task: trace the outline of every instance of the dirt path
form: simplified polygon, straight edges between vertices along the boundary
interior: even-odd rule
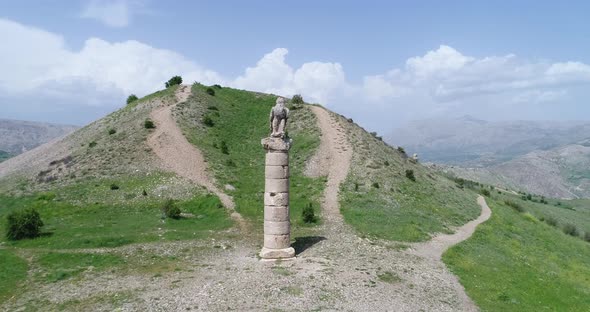
[[[186,85],[182,85],[177,90],[176,94],[177,102],[172,105],[163,106],[156,109],[149,115],[156,124],[156,129],[149,137],[147,142],[154,152],[160,159],[164,168],[190,180],[202,186],[219,197],[223,205],[231,211],[232,218],[238,222],[241,228],[245,227],[245,222],[241,215],[235,211],[235,205],[232,198],[223,192],[216,186],[213,178],[207,172],[208,169],[204,158],[201,152],[194,146],[188,142],[172,116],[172,110],[176,104],[186,101],[191,93],[191,87]]]
[[[491,215],[491,211],[483,196],[478,196],[477,201],[481,208],[481,213],[478,218],[469,222],[458,228],[454,234],[443,234],[436,236],[429,241],[423,243],[415,244],[413,247],[413,252],[417,255],[437,260],[441,259],[443,253],[449,248],[471,237],[478,225],[489,219]]]
[[[311,176],[318,176],[327,175],[328,179],[322,201],[322,205],[324,216],[332,221],[342,222],[342,217],[339,210],[338,196],[340,185],[347,177],[350,166],[352,155],[352,149],[347,141],[345,130],[333,116],[323,108],[315,106],[311,106],[311,110],[315,115],[322,134],[320,146],[317,152],[313,157],[308,166],[306,173]]]

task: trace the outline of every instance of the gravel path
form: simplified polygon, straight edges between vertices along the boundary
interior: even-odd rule
[[[232,198],[220,190],[215,184],[215,180],[207,172],[208,169],[204,158],[201,152],[185,138],[173,117],[171,112],[174,106],[187,100],[191,93],[191,86],[183,85],[177,89],[176,95],[178,102],[172,105],[164,105],[154,110],[150,115],[151,119],[156,123],[156,130],[149,137],[147,142],[154,152],[160,159],[163,167],[202,186],[219,197],[223,205],[231,211],[232,218],[238,222],[241,228],[245,228],[245,222],[241,215],[235,211],[235,205]]]

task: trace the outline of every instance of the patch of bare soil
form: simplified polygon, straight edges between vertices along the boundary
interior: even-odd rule
[[[186,101],[191,93],[191,86],[183,85],[177,89],[176,96],[178,101],[171,105],[165,105],[153,110],[150,116],[156,125],[156,129],[149,137],[147,142],[154,152],[159,158],[164,169],[175,172],[175,173],[192,181],[218,196],[225,207],[230,210],[232,218],[237,221],[241,227],[245,227],[245,222],[239,213],[234,210],[235,206],[232,198],[217,187],[214,178],[210,176],[205,159],[200,151],[185,138],[173,117],[171,112],[174,106],[179,103]]]

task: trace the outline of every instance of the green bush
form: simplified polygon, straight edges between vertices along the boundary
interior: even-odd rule
[[[489,197],[490,195],[490,194],[489,190],[483,188],[481,189],[480,190],[480,194],[485,195],[483,196]]]
[[[229,155],[229,150],[227,145],[225,141],[221,141],[221,152],[224,154]]]
[[[391,164],[386,160],[384,163],[385,166],[389,166]]]
[[[304,101],[302,97],[300,94],[295,94],[292,98],[292,103],[295,104],[303,104],[304,102]]]
[[[309,203],[302,211],[302,218],[304,223],[313,223],[317,222],[317,218],[316,218],[312,204],[313,203]]]
[[[162,207],[162,212],[164,217],[166,218],[179,219],[181,213],[180,209],[172,199],[168,199],[164,204]]]
[[[372,182],[372,187],[376,188],[380,188],[380,186],[378,182],[374,182],[373,184]]]
[[[95,147],[97,145],[98,144],[94,141],[91,142],[87,145],[91,148]]]
[[[405,172],[405,174],[406,178],[410,179],[412,181],[416,181],[416,179],[414,175],[414,171],[410,169],[407,169]]]
[[[527,194],[526,197],[527,200],[532,200],[532,195],[531,194]]]
[[[354,190],[356,193],[359,189],[359,184],[360,183],[356,182],[354,184]]]
[[[118,185],[113,183],[113,184],[110,185],[110,189],[113,190],[118,190],[119,188],[119,186]]]
[[[212,96],[215,96],[215,90],[213,88],[209,87],[206,89],[206,93]]]
[[[43,225],[43,221],[41,219],[39,213],[35,209],[31,208],[26,208],[28,209],[18,210],[11,213],[7,216],[7,226],[6,235],[7,239],[12,240],[18,240],[26,238],[32,238],[40,236],[40,230]]]
[[[544,221],[549,225],[555,227],[559,226],[558,225],[558,220],[553,217],[546,217]]]
[[[108,134],[111,135],[116,133],[116,130],[112,128],[108,130]]]
[[[584,240],[588,242],[590,242],[590,231],[586,231],[584,236]]]
[[[155,127],[155,125],[153,121],[149,119],[146,119],[144,122],[144,127],[147,129],[154,129]]]
[[[139,99],[138,98],[135,94],[130,94],[132,95],[129,95],[126,101],[127,104],[129,104]]]
[[[218,89],[222,89],[222,86],[218,84],[214,84],[213,87]]]
[[[182,78],[179,76],[173,76],[169,81],[165,83],[165,87],[167,88],[171,87],[175,85],[180,85],[182,82]]]
[[[509,200],[505,200],[504,203],[505,204],[510,207],[511,207],[517,211],[520,212],[524,212],[525,210],[522,206],[517,203],[513,202]]]
[[[397,149],[399,152],[405,155],[406,153],[404,148],[400,146],[398,146]]]
[[[572,224],[566,224],[562,229],[565,234],[576,237],[577,236],[579,236],[579,232],[576,226]]]
[[[203,124],[204,124],[209,127],[213,127],[215,124],[211,117],[207,115],[206,114],[203,118]]]

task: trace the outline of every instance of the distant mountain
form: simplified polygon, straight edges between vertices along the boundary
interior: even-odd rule
[[[385,139],[393,145],[403,146],[409,153],[418,153],[422,161],[438,163],[438,168],[463,178],[550,197],[567,198],[590,197],[590,122],[518,121],[491,122],[477,119],[470,116],[465,116],[454,119],[435,119],[416,121],[401,129],[397,129]]]
[[[0,119],[0,161],[29,150],[58,137],[68,134],[79,128],[76,126],[27,121]]]
[[[446,164],[479,167],[483,167],[502,163],[536,150],[547,150],[569,144],[573,144],[590,137],[590,122],[574,121],[513,121],[491,122],[477,119],[471,116],[464,116],[459,118],[449,119],[431,119],[415,121],[402,128],[393,131],[384,137],[388,143],[398,146],[403,146],[408,153],[418,153],[422,160]]]

